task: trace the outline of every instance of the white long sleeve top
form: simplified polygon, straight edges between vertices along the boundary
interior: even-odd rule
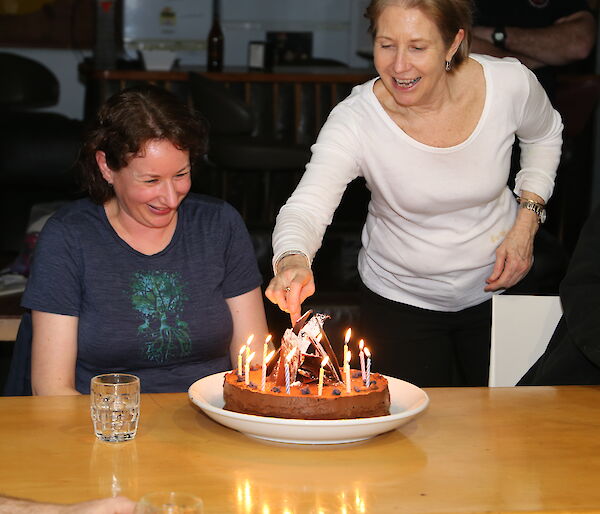
[[[372,91],[376,78],[354,88],[350,96],[333,109],[312,148],[312,157],[298,186],[278,215],[273,235],[274,263],[286,252],[298,251],[313,259],[348,183],[360,175],[364,177],[371,194],[358,262],[359,275],[367,287],[384,298],[423,308],[440,311],[456,311],[479,304],[491,297],[492,293],[484,291],[485,280],[491,273],[495,260],[495,251],[513,225],[518,205],[507,185],[512,146],[516,136],[521,146],[521,169],[516,178],[516,194],[523,190],[535,193],[547,201],[552,193],[562,145],[562,122],[533,73],[514,59],[472,55],[483,67],[486,87],[486,95],[482,114],[472,134],[460,144],[448,148],[430,147],[408,136],[388,115]]]

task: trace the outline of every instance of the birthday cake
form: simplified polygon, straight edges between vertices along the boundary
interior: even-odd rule
[[[327,316],[309,311],[292,327],[285,332],[280,346],[273,358],[264,366],[245,366],[239,364],[238,368],[225,375],[223,395],[225,402],[225,409],[246,414],[284,418],[321,420],[362,418],[389,415],[390,398],[387,380],[382,374],[370,372],[370,365],[365,370],[364,361],[361,357],[361,369],[350,369],[351,352],[345,353],[343,369],[339,366],[337,358],[323,329],[323,323]]]

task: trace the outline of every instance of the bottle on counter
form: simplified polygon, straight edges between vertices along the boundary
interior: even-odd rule
[[[208,36],[207,47],[207,67],[208,71],[222,71],[223,67],[224,43],[224,38],[220,22],[220,0],[213,0],[213,16],[211,28]]]

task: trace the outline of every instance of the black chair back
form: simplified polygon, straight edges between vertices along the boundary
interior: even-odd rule
[[[7,110],[16,110],[54,106],[58,103],[60,90],[58,81],[54,74],[44,65],[34,60],[14,54],[4,52],[0,52],[0,67],[3,71],[0,83],[0,109]]]
[[[249,107],[223,84],[194,73],[190,77],[190,90],[194,106],[209,122],[211,134],[227,136],[251,134],[254,126],[254,117]]]

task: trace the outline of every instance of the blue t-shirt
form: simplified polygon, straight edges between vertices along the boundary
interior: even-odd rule
[[[253,290],[262,282],[249,235],[239,214],[228,204],[218,199],[190,194],[179,207],[177,226],[171,242],[163,251],[149,256],[136,251],[120,238],[109,223],[103,208],[87,199],[76,201],[59,210],[45,225],[36,246],[31,275],[21,304],[25,307],[34,310],[78,317],[78,349],[76,367],[76,390],[88,394],[91,376],[108,372],[129,372],[140,377],[143,392],[185,392],[196,379],[230,368],[229,349],[233,328],[231,315],[225,300]]]

